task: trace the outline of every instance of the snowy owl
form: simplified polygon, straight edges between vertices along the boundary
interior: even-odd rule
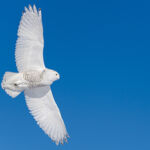
[[[29,8],[25,7],[25,11],[23,13],[20,23],[18,31],[18,38],[16,44],[15,56],[17,69],[18,69],[18,73],[9,72],[5,72],[2,83],[2,87],[6,92],[9,95],[14,98],[22,92],[24,91],[25,99],[26,99],[26,103],[30,111],[37,123],[52,140],[57,144],[62,143],[67,140],[68,134],[64,123],[60,113],[59,109],[56,104],[52,94],[50,86],[52,83],[60,78],[59,74],[55,71],[45,67],[43,59],[43,46],[44,48],[43,31],[41,11],[36,9],[35,4],[32,8],[29,4]]]

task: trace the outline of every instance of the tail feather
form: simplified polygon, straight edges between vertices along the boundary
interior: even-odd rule
[[[16,91],[15,91],[8,89],[4,89],[7,94],[13,98],[14,98],[20,94],[22,92]]]
[[[15,89],[14,84],[14,80],[18,78],[17,77],[18,73],[8,72],[7,71],[4,75],[1,85],[2,87],[8,95],[14,98],[14,97],[18,96],[21,92],[22,91],[12,90]]]
[[[18,74],[19,73],[9,72],[5,72],[4,76],[4,80],[9,79]]]

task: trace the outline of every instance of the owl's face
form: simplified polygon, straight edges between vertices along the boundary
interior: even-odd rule
[[[49,69],[45,69],[43,74],[43,78],[50,84],[51,84],[55,81],[59,79],[60,79],[60,77],[59,73],[53,70]]]

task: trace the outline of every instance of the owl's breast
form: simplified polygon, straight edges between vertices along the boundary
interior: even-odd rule
[[[31,71],[27,71],[23,73],[23,76],[24,80],[28,81],[29,82],[36,83],[34,84],[41,82],[43,78],[42,73],[42,71],[37,71],[33,70]]]

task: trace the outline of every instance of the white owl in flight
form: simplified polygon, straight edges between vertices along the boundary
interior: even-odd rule
[[[56,104],[51,91],[50,85],[56,80],[60,78],[59,74],[55,71],[45,67],[43,59],[43,46],[44,48],[43,31],[41,10],[38,11],[34,4],[33,9],[29,4],[29,8],[25,8],[25,12],[23,12],[18,31],[18,38],[16,44],[15,57],[16,61],[16,65],[19,73],[7,72],[4,75],[2,83],[2,87],[6,92],[9,95],[14,98],[22,92],[24,91],[26,103],[30,111],[37,123],[52,140],[57,144],[62,143],[67,140],[68,134],[64,123],[60,113],[59,109]]]

